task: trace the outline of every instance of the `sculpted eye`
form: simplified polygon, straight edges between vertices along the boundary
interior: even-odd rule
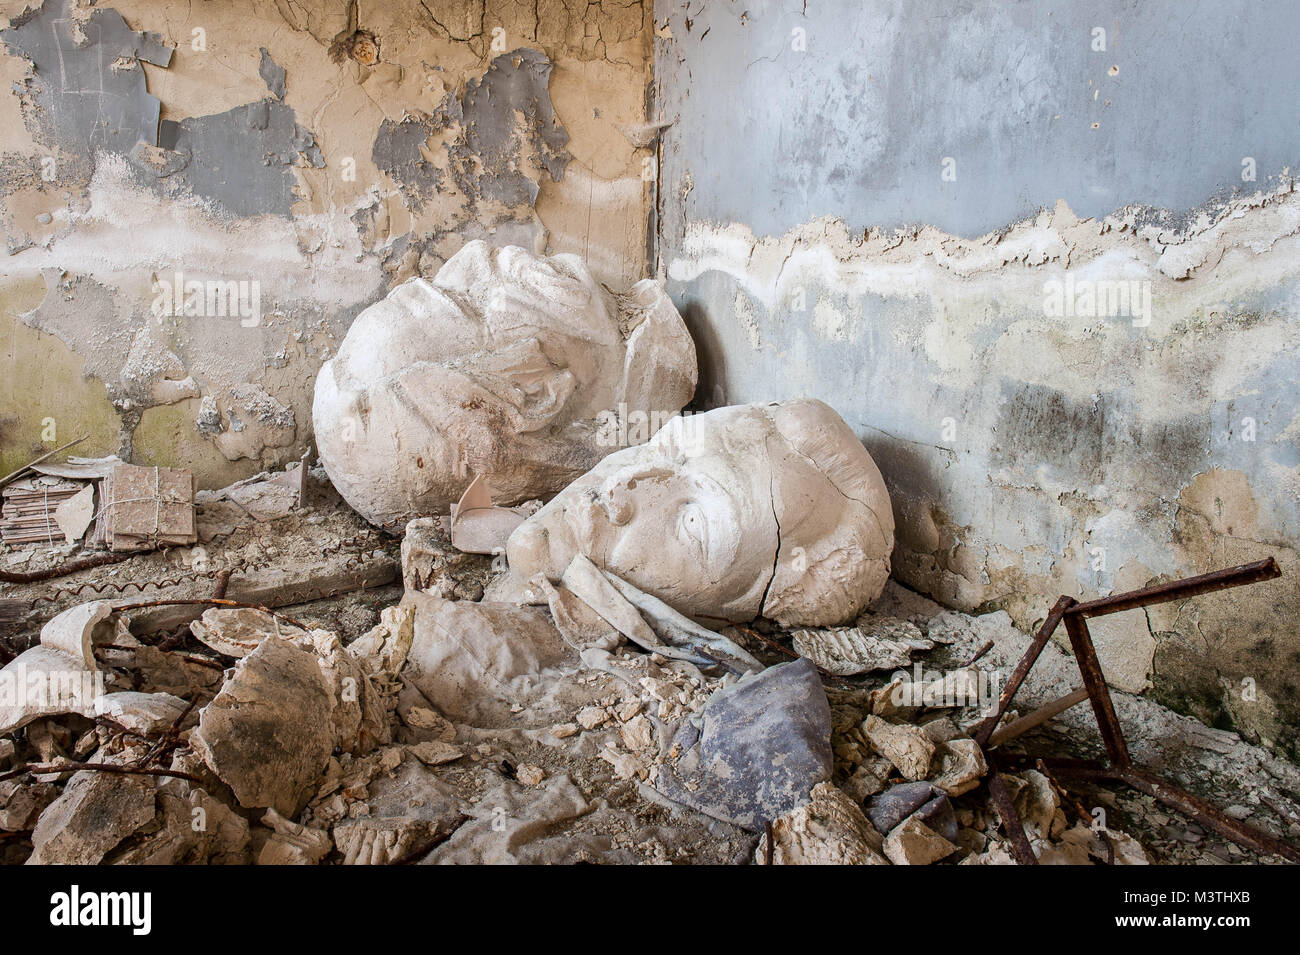
[[[678,539],[690,546],[701,562],[706,562],[708,554],[708,527],[703,510],[697,502],[686,502],[680,506],[677,513],[676,532]]]

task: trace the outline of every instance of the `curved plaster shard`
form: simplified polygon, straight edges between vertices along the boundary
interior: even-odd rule
[[[510,503],[554,494],[609,453],[607,415],[630,410],[668,418],[690,400],[697,378],[695,350],[683,321],[657,281],[643,280],[620,296],[597,284],[582,260],[574,255],[537,256],[517,247],[494,249],[478,239],[465,245],[430,280],[411,278],[357,316],[336,357],[324,364],[316,381],[313,414],[321,460],[334,485],[351,506],[374,524],[384,525],[422,515],[446,513],[475,474],[487,477],[500,501]]]
[[[831,626],[851,621],[882,592],[888,577],[895,532],[890,500],[878,468],[852,430],[834,410],[818,400],[801,400],[729,407],[671,421],[646,444],[611,454],[516,529],[506,545],[512,581],[528,581],[538,572],[557,582],[577,553],[687,615],[714,626],[763,615],[784,625]]]

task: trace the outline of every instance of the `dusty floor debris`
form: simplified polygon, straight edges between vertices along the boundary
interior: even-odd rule
[[[90,711],[41,713],[7,732],[0,758],[0,823],[5,861],[370,864],[471,862],[1009,864],[1015,861],[999,811],[983,785],[991,769],[970,737],[989,701],[970,694],[1005,677],[1030,640],[1001,613],[975,617],[948,611],[891,583],[851,637],[797,662],[798,648],[824,633],[763,622],[714,632],[760,669],[704,667],[636,644],[637,624],[558,585],[567,611],[444,597],[464,582],[492,583],[488,558],[460,561],[447,538],[424,524],[422,544],[406,548],[405,576],[434,584],[431,590],[380,588],[374,610],[358,613],[351,593],[274,611],[212,605],[170,634],[133,633],[132,611],[114,611],[112,602],[76,604],[45,625],[48,642],[35,647],[84,672],[83,646],[108,690]],[[1040,864],[1247,861],[1258,857],[1163,810],[1141,794],[1092,786],[1071,791],[1033,769],[1001,772]],[[1114,693],[1137,754],[1161,762],[1185,784],[1286,839],[1300,836],[1294,813],[1300,770],[1227,733],[1210,730],[1140,697]],[[290,554],[326,525],[342,540],[356,527],[317,484],[312,507],[238,529],[229,539],[238,548],[260,541]],[[1073,707],[1024,735],[1038,748],[1095,751],[1101,743],[1083,708]],[[1073,661],[1051,644],[1022,689],[1025,706],[1055,698],[1072,677]],[[665,619],[695,629],[687,618],[664,617],[645,601],[624,604],[666,649]],[[845,675],[816,663],[864,659],[859,643],[899,666]],[[584,637],[582,612],[611,614],[595,641]],[[60,584],[127,571],[128,563],[85,571]],[[187,823],[200,808],[210,822],[194,832]],[[143,573],[162,554],[141,554]]]

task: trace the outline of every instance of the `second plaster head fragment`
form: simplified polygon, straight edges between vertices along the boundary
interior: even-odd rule
[[[538,573],[557,580],[578,553],[702,622],[744,621],[762,615],[786,625],[835,625],[851,620],[881,593],[888,577],[895,527],[888,494],[876,465],[849,426],[821,401],[803,400],[729,407],[694,416],[673,419],[647,443],[612,454],[521,525],[510,537],[506,550],[513,578],[525,582]]]
[[[475,476],[486,476],[498,501],[508,503],[554,494],[614,449],[603,439],[605,414],[621,409],[672,415],[690,400],[696,381],[696,351],[683,322],[659,283],[646,279],[619,295],[596,283],[583,261],[574,255],[536,256],[519,247],[495,248],[473,240],[448,260],[431,281],[415,277],[357,316],[336,357],[323,366],[316,382],[313,415],[320,457],[334,485],[353,508],[375,524],[402,522],[414,516],[445,513]]]

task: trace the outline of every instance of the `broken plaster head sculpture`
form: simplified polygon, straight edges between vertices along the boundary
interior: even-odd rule
[[[821,401],[803,400],[729,407],[671,421],[646,444],[613,453],[513,531],[506,547],[511,577],[516,586],[540,574],[557,581],[578,553],[686,614],[718,627],[723,621],[748,621],[761,614],[784,625],[827,626],[849,622],[881,593],[889,574],[895,528],[888,493],[876,465],[846,422]]]
[[[645,279],[620,296],[597,284],[581,259],[574,255],[536,256],[519,247],[493,248],[476,239],[450,258],[431,281],[414,277],[357,316],[335,357],[323,365],[315,386],[313,417],[322,464],[347,503],[373,523],[387,525],[421,515],[445,514],[477,474],[487,478],[499,503],[512,503],[553,494],[613,450],[606,439],[608,415],[618,409],[672,415],[690,400],[696,381],[696,351],[683,322],[659,283]]]

